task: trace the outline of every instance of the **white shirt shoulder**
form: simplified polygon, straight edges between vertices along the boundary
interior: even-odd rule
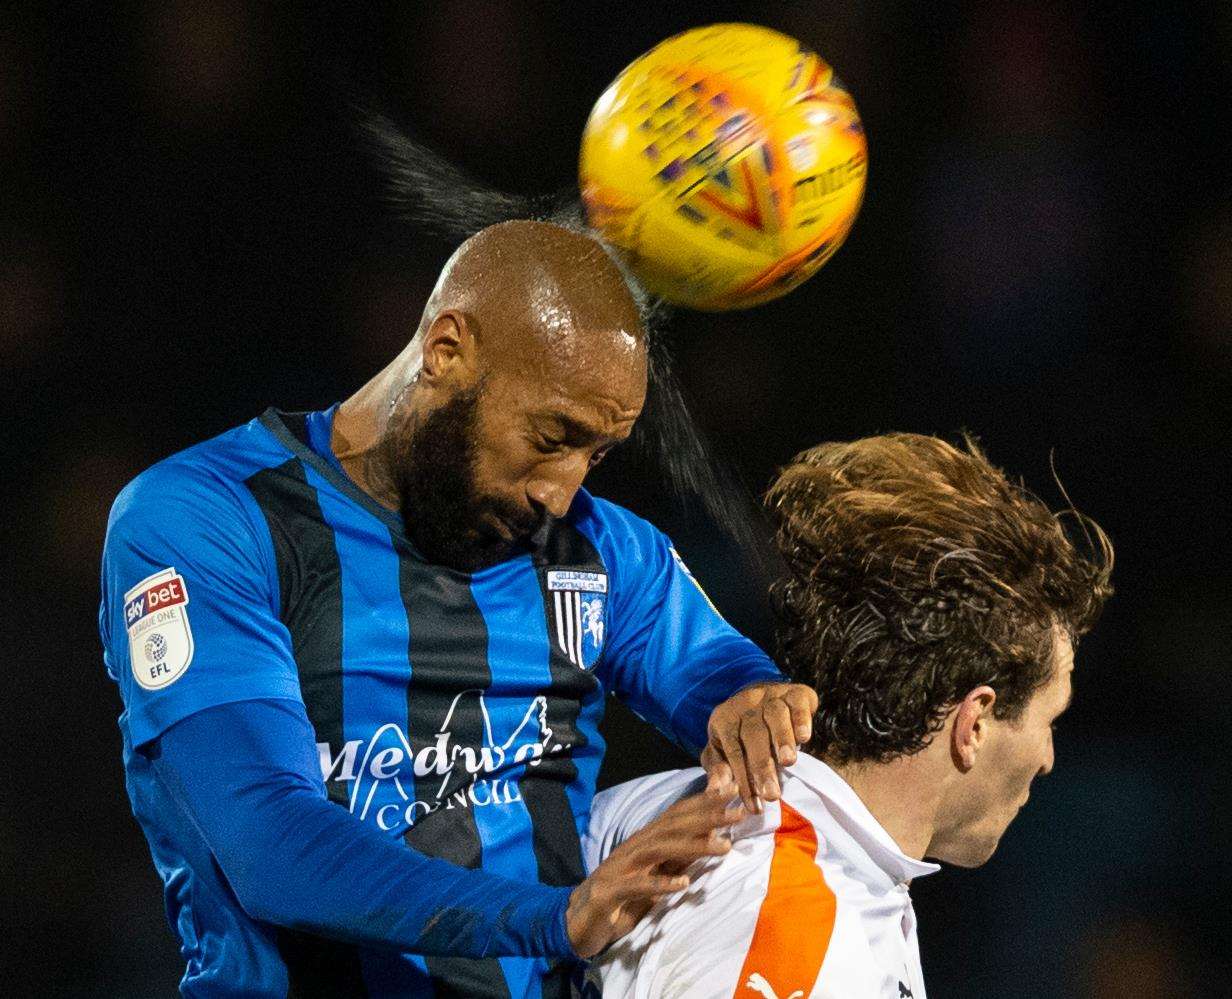
[[[702,861],[692,870],[693,884],[683,893],[663,901],[627,936],[590,964],[584,995],[644,999],[925,999],[913,912],[907,888],[910,879],[938,869],[904,855],[840,776],[820,762],[804,756],[783,774],[783,799],[732,828],[733,850],[724,857]],[[613,788],[597,797],[585,857],[590,870],[617,845],[676,801],[705,787],[701,770],[656,775]]]
[[[583,838],[583,856],[588,874],[617,846],[676,802],[689,795],[703,791],[706,781],[705,773],[700,767],[654,774],[611,787],[597,794],[593,800],[586,834]]]

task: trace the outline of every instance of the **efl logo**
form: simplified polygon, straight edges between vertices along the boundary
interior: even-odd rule
[[[125,624],[129,638],[131,670],[139,685],[148,690],[163,689],[180,677],[190,664],[193,653],[193,639],[188,619],[187,608],[189,600],[185,581],[172,566],[148,577],[126,592],[124,603]]]

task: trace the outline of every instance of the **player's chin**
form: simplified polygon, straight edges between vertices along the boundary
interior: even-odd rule
[[[974,868],[982,866],[994,855],[1006,828],[1002,827],[998,830],[983,830],[964,837],[960,842],[949,844],[948,848],[942,851],[938,851],[934,859],[956,867],[965,868]]]
[[[946,861],[953,866],[968,869],[978,868],[988,862],[995,852],[997,844],[993,843],[988,849],[959,856]]]

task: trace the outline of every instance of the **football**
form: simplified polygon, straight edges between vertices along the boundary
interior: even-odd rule
[[[791,37],[750,24],[719,24],[690,30],[666,40],[630,64],[598,99],[585,126],[580,155],[580,185],[590,224],[623,253],[637,278],[653,293],[670,302],[706,311],[746,308],[782,296],[814,274],[841,245],[859,211],[866,179],[866,138],[855,104],[826,62]]]

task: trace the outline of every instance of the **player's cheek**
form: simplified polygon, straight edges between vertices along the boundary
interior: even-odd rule
[[[523,437],[512,434],[498,434],[494,440],[487,436],[476,442],[474,469],[475,484],[483,495],[495,495],[507,501],[524,502],[526,485],[534,474],[537,463],[542,457]]]

